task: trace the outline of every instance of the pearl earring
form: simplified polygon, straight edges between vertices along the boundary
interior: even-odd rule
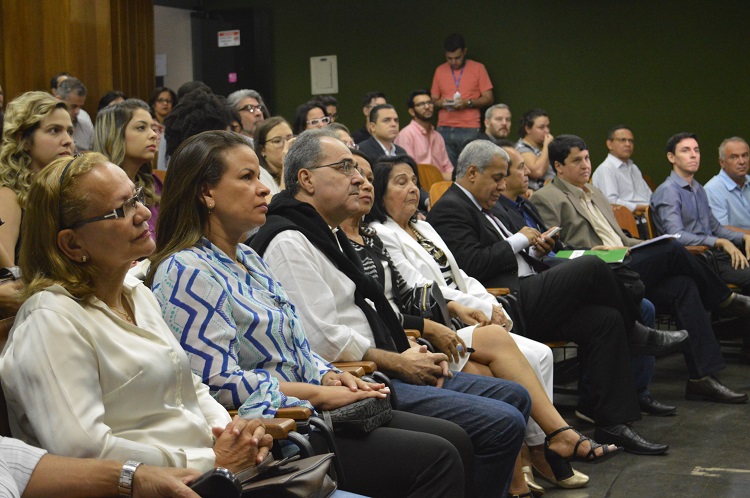
[[[87,255],[83,255],[81,258],[81,260],[84,264],[85,263],[88,261],[89,257]]]

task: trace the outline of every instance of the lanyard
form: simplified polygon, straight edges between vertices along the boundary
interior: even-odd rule
[[[457,79],[452,68],[451,69],[451,74],[453,78],[454,82],[456,86],[456,90],[458,91],[462,77],[465,67],[465,62],[463,67],[462,67],[458,77]]]

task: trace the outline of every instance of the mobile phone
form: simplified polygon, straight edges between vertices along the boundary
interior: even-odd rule
[[[544,236],[547,238],[552,237],[558,233],[561,229],[561,227],[554,227]]]
[[[205,473],[190,484],[191,489],[203,498],[240,498],[242,491],[242,485],[235,475],[230,471],[221,467],[217,467]]]

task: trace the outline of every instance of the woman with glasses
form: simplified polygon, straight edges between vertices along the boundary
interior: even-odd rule
[[[167,87],[157,87],[152,94],[149,100],[149,106],[153,116],[156,121],[163,126],[165,118],[167,117],[177,103],[177,95],[173,90]]]
[[[143,189],[145,204],[151,213],[148,223],[153,238],[155,232],[159,201],[162,188],[162,181],[152,175],[152,162],[157,150],[156,138],[157,134],[153,129],[153,121],[147,104],[139,99],[129,99],[121,103],[105,109],[98,115],[95,127],[94,150],[107,156],[111,162],[120,166],[125,171],[132,182]]]
[[[20,309],[0,362],[0,371],[13,433],[27,442],[57,455],[141,462],[152,465],[195,468],[204,472],[218,465],[236,471],[256,464],[268,451],[272,443],[259,420],[232,419],[190,369],[189,360],[162,319],[159,307],[151,292],[137,279],[127,274],[133,261],[150,255],[154,248],[147,222],[152,213],[141,203],[141,193],[123,170],[96,152],[73,159],[59,158],[39,174],[31,187],[24,225],[26,239],[20,259],[28,299]]]
[[[261,180],[269,189],[271,197],[283,190],[283,160],[295,137],[290,126],[284,118],[277,116],[264,120],[255,128],[254,139],[254,149],[261,166]],[[270,202],[270,196],[266,199]]]
[[[281,407],[303,406],[317,410],[335,409],[365,398],[385,396],[383,384],[369,384],[337,370],[311,350],[296,308],[266,263],[252,249],[241,243],[245,233],[265,224],[268,190],[259,179],[260,171],[257,157],[241,136],[224,131],[204,132],[186,141],[173,157],[165,187],[155,255],[147,279],[162,307],[162,315],[189,355],[193,370],[200,373],[216,398],[228,408],[237,408],[242,416],[270,417]],[[394,411],[392,421],[366,434],[334,434],[349,490],[369,496],[462,496],[464,483],[460,456],[442,435],[470,453],[471,445],[465,433],[453,424]],[[309,440],[316,448],[321,444],[320,434],[313,434]],[[374,473],[370,463],[378,467]]]
[[[308,129],[322,128],[328,125],[331,121],[323,104],[315,101],[310,101],[301,105],[296,109],[293,122],[295,136]]]

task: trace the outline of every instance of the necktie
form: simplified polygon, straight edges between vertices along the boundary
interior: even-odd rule
[[[527,251],[524,250],[518,253],[533,270],[538,273],[549,269],[548,265],[529,255]],[[490,217],[495,224],[501,231],[506,239],[512,235],[508,230],[507,230],[499,219],[497,219],[491,211],[486,209],[482,209],[483,213]]]

